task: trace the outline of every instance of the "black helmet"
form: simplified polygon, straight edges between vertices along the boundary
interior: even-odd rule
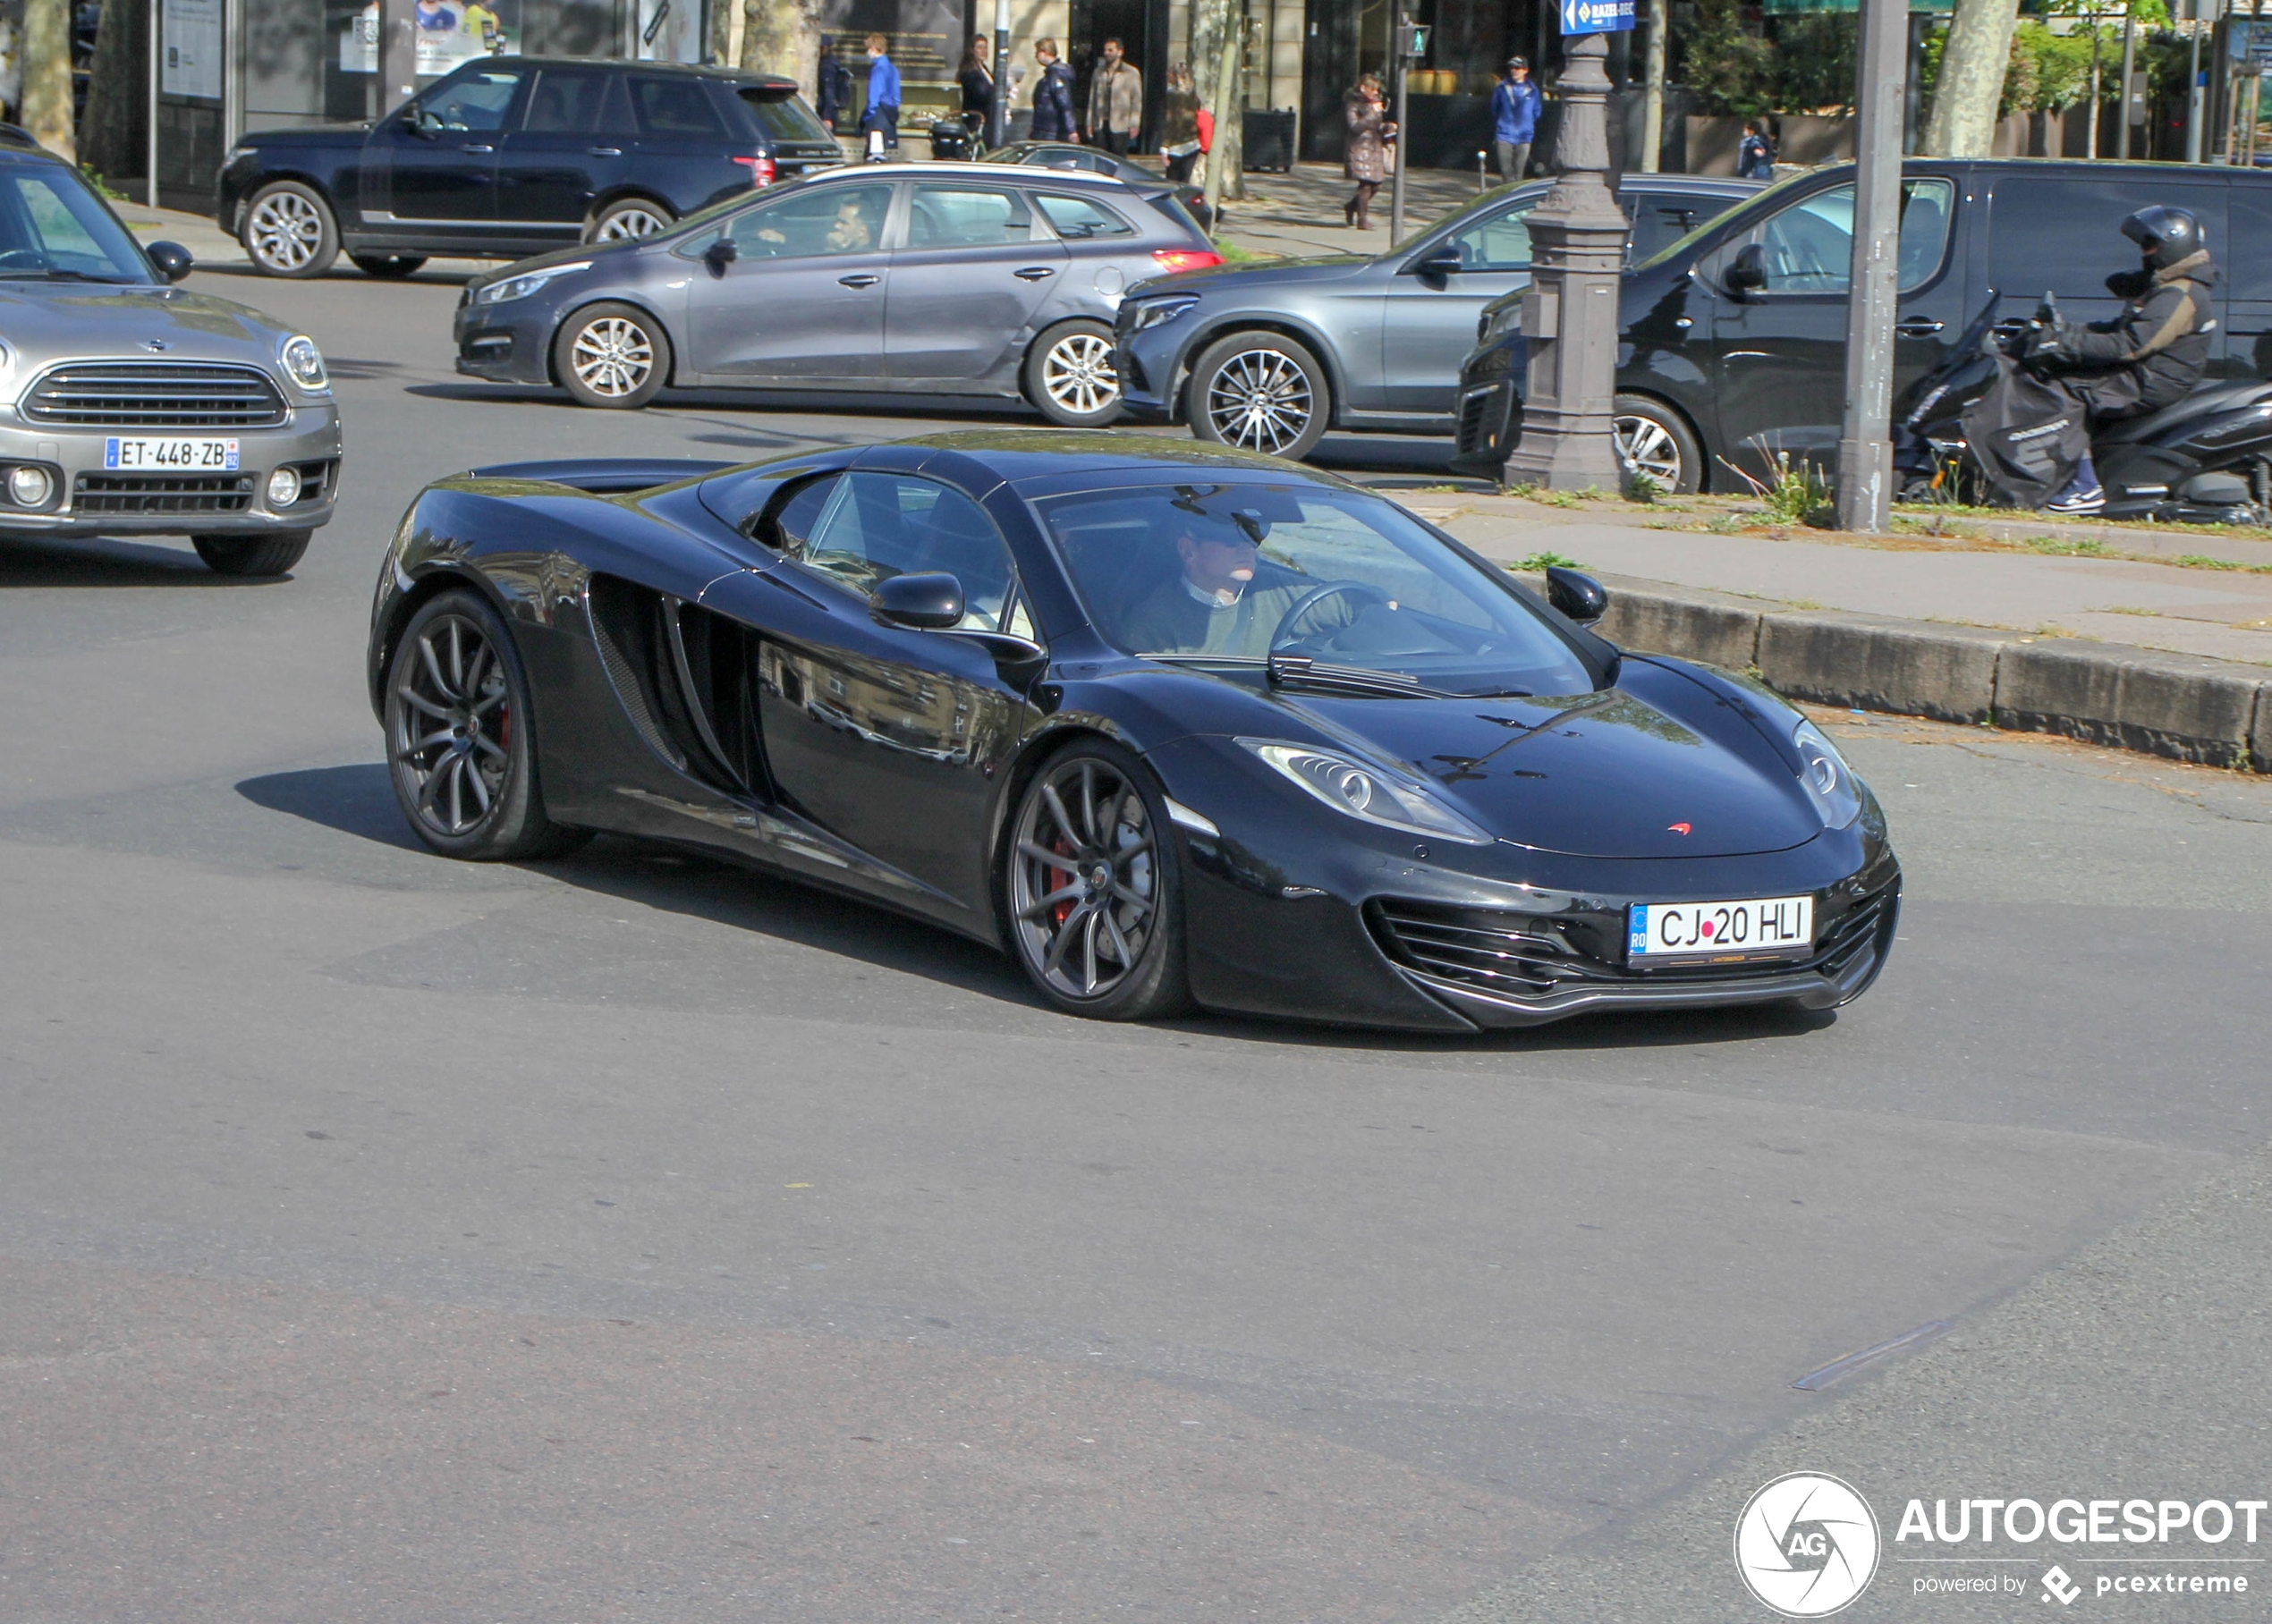
[[[2153,270],[2163,270],[2205,249],[2207,245],[2201,225],[2195,216],[2183,208],[2158,206],[2137,211],[2121,223],[2122,233],[2142,247],[2146,266]]]

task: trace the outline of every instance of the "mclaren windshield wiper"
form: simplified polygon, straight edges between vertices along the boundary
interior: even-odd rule
[[[37,279],[74,281],[110,285],[131,285],[137,279],[122,276],[99,276],[74,270],[55,268],[0,271],[0,279]]]
[[[1472,691],[1438,689],[1423,684],[1417,678],[1403,673],[1318,662],[1307,656],[1283,655],[1264,657],[1241,655],[1146,652],[1141,658],[1171,664],[1264,670],[1273,686],[1297,687],[1314,691],[1336,691],[1361,696],[1466,700],[1532,698],[1531,689],[1494,689]]]

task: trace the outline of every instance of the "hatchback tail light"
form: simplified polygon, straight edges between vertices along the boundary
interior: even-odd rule
[[[750,171],[752,189],[761,189],[772,183],[777,178],[775,159],[769,156],[733,156],[730,161],[747,167]]]
[[[1155,250],[1151,256],[1166,273],[1174,273],[1213,267],[1224,263],[1222,255],[1208,250],[1166,249]]]

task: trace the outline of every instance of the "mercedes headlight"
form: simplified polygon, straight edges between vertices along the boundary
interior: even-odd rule
[[[486,306],[519,300],[534,294],[555,278],[590,268],[591,261],[579,261],[548,266],[483,286],[475,297],[474,303]]]
[[[1425,785],[1333,751],[1311,747],[1241,737],[1235,741],[1316,799],[1339,812],[1378,826],[1474,845],[1491,845],[1495,838],[1437,799]]]
[[[1801,758],[1800,780],[1814,803],[1826,828],[1841,830],[1854,822],[1861,809],[1861,784],[1826,736],[1811,722],[1801,720],[1794,730],[1792,741]]]
[[[1523,300],[1521,295],[1511,299],[1496,309],[1488,312],[1479,322],[1478,348],[1494,345],[1521,326]]]
[[[302,334],[291,337],[282,345],[279,354],[281,363],[296,385],[308,393],[321,393],[329,389],[327,372],[318,347],[310,337]]]
[[[1138,302],[1129,329],[1131,334],[1140,333],[1180,317],[1199,301],[1195,296],[1185,295],[1166,297]]]

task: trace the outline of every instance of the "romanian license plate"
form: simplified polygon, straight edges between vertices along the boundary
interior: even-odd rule
[[[104,466],[106,470],[146,470],[176,472],[231,472],[239,470],[239,441],[234,438],[188,437],[108,437],[106,442]]]
[[[1629,959],[1636,960],[1698,957],[1739,959],[1803,953],[1812,946],[1812,896],[1763,900],[1631,905],[1629,915]]]

